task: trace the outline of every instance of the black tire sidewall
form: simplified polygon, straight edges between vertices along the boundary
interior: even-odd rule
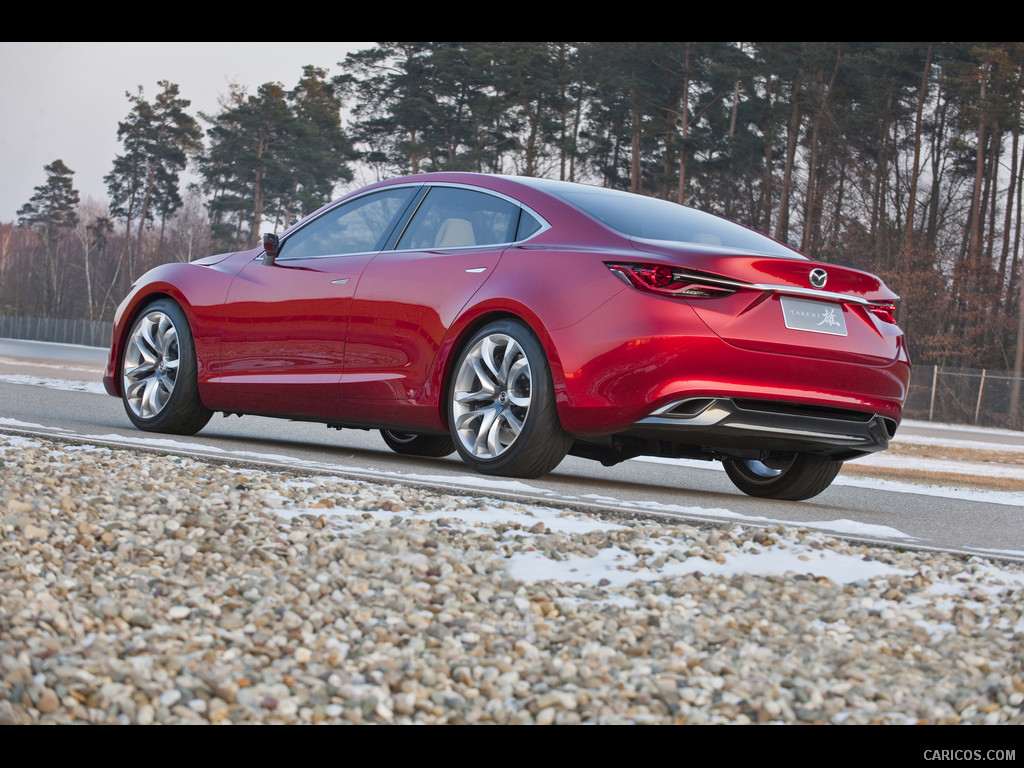
[[[831,484],[841,468],[842,462],[813,455],[799,453],[795,455],[793,463],[777,477],[755,480],[749,478],[749,471],[744,465],[743,460],[725,459],[723,463],[729,478],[737,488],[748,495],[761,498],[791,501],[801,501],[820,494]]]

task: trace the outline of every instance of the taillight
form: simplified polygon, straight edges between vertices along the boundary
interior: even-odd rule
[[[727,280],[693,271],[661,264],[645,263],[607,263],[609,269],[629,284],[644,291],[670,297],[705,298],[727,296],[736,291],[736,286]]]
[[[669,286],[673,280],[673,275],[672,271],[668,266],[662,265],[643,264],[632,267],[633,272],[645,285],[655,288],[664,288]]]
[[[895,301],[884,300],[870,303],[867,308],[873,314],[880,319],[888,323],[895,324]]]

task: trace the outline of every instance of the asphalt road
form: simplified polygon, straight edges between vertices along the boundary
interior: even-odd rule
[[[864,540],[893,543],[914,548],[940,548],[1024,560],[1024,504],[1007,503],[1007,494],[990,497],[1000,503],[955,491],[918,491],[853,485],[842,474],[830,488],[814,499],[796,503],[753,499],[736,490],[718,465],[698,462],[671,463],[635,459],[608,469],[595,462],[569,457],[550,475],[538,480],[514,481],[471,474],[457,458],[419,459],[392,454],[376,432],[328,429],[322,425],[252,417],[215,417],[200,434],[185,438],[142,433],[131,425],[119,401],[106,395],[0,381],[0,429],[143,447],[288,468],[299,468],[511,498],[537,503],[574,506],[612,514],[659,514],[719,523],[805,525]],[[95,380],[104,352],[79,348],[71,352],[61,346],[0,340],[0,362],[31,358],[38,363],[34,376]],[[941,428],[917,424],[913,431],[939,436]],[[950,436],[960,440],[980,438],[957,428]],[[1024,437],[1010,434],[999,437],[1012,444]],[[67,365],[73,372],[64,375],[56,365]]]

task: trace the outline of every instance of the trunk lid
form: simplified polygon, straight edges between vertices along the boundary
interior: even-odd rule
[[[649,249],[680,270],[689,279],[729,289],[712,296],[683,298],[711,330],[733,346],[751,350],[875,365],[889,365],[901,355],[902,332],[891,319],[891,308],[898,297],[875,275],[850,268],[804,259],[722,253],[720,249],[688,246],[684,249]]]

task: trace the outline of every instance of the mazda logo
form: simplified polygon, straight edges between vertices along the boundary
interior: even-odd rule
[[[825,270],[821,268],[815,268],[810,273],[809,281],[812,287],[817,288],[823,288],[827,281],[827,274]]]

